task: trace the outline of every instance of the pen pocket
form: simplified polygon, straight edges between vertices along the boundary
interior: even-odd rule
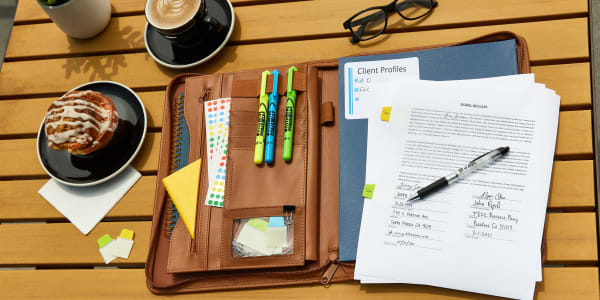
[[[304,228],[304,207],[287,206],[261,207],[246,209],[225,210],[223,219],[221,265],[222,269],[250,269],[283,267],[304,265],[305,261],[304,250],[305,237]]]
[[[258,114],[258,98],[233,98],[231,104],[229,146],[227,156],[227,166],[222,237],[221,268],[258,268],[303,265],[305,256],[305,207],[307,199],[306,187],[307,179],[307,130],[306,105],[304,101],[298,107],[294,133],[293,158],[289,163],[282,159],[285,107],[283,97],[281,97],[278,109],[277,129],[275,143],[275,162],[271,165],[264,164],[256,165],[253,160],[255,148]],[[252,246],[260,248],[261,240],[264,236],[247,222],[265,224],[264,221],[271,217],[280,217],[285,215],[283,207],[293,207],[293,224],[286,225],[286,234],[290,247],[279,252],[265,252],[265,244],[260,251],[248,253]],[[244,244],[248,237],[255,237],[259,240],[252,241],[250,246]],[[239,241],[239,233],[243,233]]]

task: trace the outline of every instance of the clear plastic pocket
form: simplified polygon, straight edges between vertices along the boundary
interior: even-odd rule
[[[293,215],[287,216],[278,216],[251,218],[237,219],[233,220],[232,243],[232,257],[258,257],[284,255],[290,254],[294,252],[294,224]]]

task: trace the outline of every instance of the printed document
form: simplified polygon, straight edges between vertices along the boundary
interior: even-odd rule
[[[532,75],[515,75],[497,78],[442,82],[405,80],[373,86],[369,118],[366,183],[375,185],[373,199],[365,199],[359,240],[355,278],[367,283],[394,282],[430,285],[519,299],[532,299],[536,281],[541,280],[540,249],[555,147],[560,103],[560,97],[542,85],[534,83]],[[416,202],[408,203],[407,198],[419,189],[465,165],[482,154],[502,146],[510,146],[510,151],[502,158],[434,194]],[[389,123],[379,118],[383,106],[391,107]]]

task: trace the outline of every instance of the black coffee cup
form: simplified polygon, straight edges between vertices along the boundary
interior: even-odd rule
[[[178,43],[203,40],[209,37],[212,32],[217,32],[222,29],[222,25],[213,17],[208,14],[208,10],[204,0],[199,0],[200,3],[193,15],[190,19],[178,26],[173,28],[166,28],[158,26],[148,17],[149,6],[157,1],[155,0],[147,0],[145,11],[146,19],[150,27],[152,28],[166,38]]]

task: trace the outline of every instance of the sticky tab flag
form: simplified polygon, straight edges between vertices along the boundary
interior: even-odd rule
[[[134,231],[127,229],[122,229],[122,230],[119,237],[121,237],[125,239],[133,240],[134,232]]]
[[[109,234],[105,234],[97,240],[100,249],[101,248],[102,248],[113,240],[110,236]]]
[[[363,191],[363,192],[362,196],[369,199],[372,199],[374,193],[375,185],[376,184],[365,184]]]
[[[126,259],[128,258],[133,246],[134,242],[133,240],[128,239],[120,237],[119,236],[115,242],[114,240],[114,246],[112,250],[112,253],[114,256]]]
[[[282,248],[287,246],[287,227],[268,227],[266,231],[267,239],[267,247],[272,248]]]
[[[166,189],[182,219],[192,238],[194,238],[195,227],[196,223],[196,216],[198,189],[201,166],[201,159],[199,159],[194,162],[182,168],[176,172],[162,179],[162,181]]]
[[[381,113],[381,120],[389,122],[391,114],[391,111],[392,107],[383,107]]]
[[[285,227],[284,220],[284,218],[280,216],[276,216],[278,217],[270,217],[268,227]]]
[[[261,231],[265,232],[267,228],[268,224],[267,222],[261,219],[257,218],[253,218],[248,220],[247,224]]]
[[[113,261],[117,257],[113,255],[114,245],[115,247],[115,241],[111,238],[109,234],[105,234],[97,240],[99,247],[99,251],[102,257],[106,264],[108,264]]]

